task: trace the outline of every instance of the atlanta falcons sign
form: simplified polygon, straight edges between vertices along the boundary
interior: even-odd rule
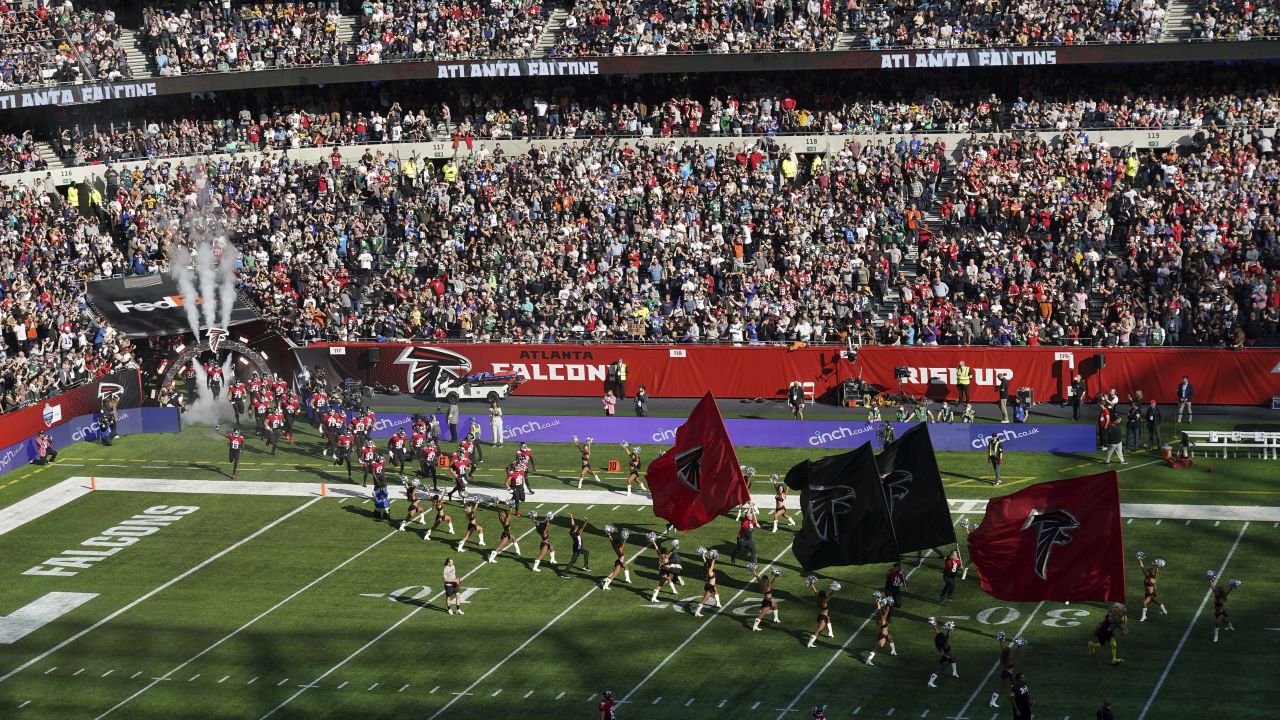
[[[1035,528],[1036,534],[1036,556],[1034,574],[1042,580],[1048,580],[1047,573],[1053,549],[1056,546],[1069,544],[1073,539],[1068,531],[1079,529],[1081,525],[1075,516],[1067,510],[1057,509],[1053,510],[1032,510],[1021,527],[1023,531]]]
[[[856,492],[852,487],[844,485],[821,486],[811,485],[806,491],[808,502],[808,512],[819,540],[824,543],[838,540],[841,528],[857,497]]]
[[[915,479],[911,472],[903,470],[895,470],[881,477],[885,493],[885,497],[890,515],[894,513],[896,502],[906,498]]]
[[[394,363],[407,366],[408,392],[412,394],[433,393],[442,370],[450,371],[455,375],[466,375],[472,368],[471,361],[463,355],[436,347],[412,346],[405,348]]]
[[[698,446],[679,453],[675,456],[675,462],[677,477],[692,490],[699,491],[701,479],[700,475],[703,446]]]

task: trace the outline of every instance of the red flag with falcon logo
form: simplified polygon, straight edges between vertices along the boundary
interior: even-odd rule
[[[674,447],[653,460],[646,471],[646,477],[653,499],[654,513],[683,531],[695,529],[711,521],[719,514],[749,501],[749,489],[712,393],[707,393],[694,409],[686,422],[677,430]]]
[[[1037,484],[1012,494],[991,499],[979,527],[969,535],[969,554],[979,574],[983,590],[997,599],[1013,601],[1084,601],[1125,602],[1125,566],[1117,478],[1115,471],[1095,475]]]

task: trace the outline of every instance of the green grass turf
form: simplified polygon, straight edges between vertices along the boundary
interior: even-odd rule
[[[352,500],[98,492],[8,533],[0,563],[0,610],[7,613],[51,590],[102,593],[89,603],[12,645],[0,645],[0,673],[5,673],[169,580],[297,509],[269,530],[0,684],[0,717],[96,717],[183,663],[189,663],[109,716],[124,718],[259,718],[320,677],[273,718],[430,718],[457,697],[441,718],[589,718],[604,686],[623,696],[648,678],[621,711],[622,718],[775,718],[812,681],[795,708],[828,702],[832,717],[886,717],[954,716],[973,695],[966,717],[987,718],[992,681],[982,682],[996,656],[995,630],[1022,631],[1031,643],[1020,659],[1037,700],[1037,718],[1090,717],[1104,696],[1114,697],[1118,717],[1138,717],[1205,595],[1204,569],[1219,568],[1237,538],[1241,539],[1225,575],[1247,580],[1229,603],[1237,630],[1212,643],[1209,608],[1200,616],[1147,717],[1201,719],[1209,691],[1216,714],[1240,718],[1272,717],[1262,699],[1273,693],[1270,669],[1280,660],[1272,626],[1277,579],[1269,568],[1280,544],[1280,531],[1273,524],[1232,522],[1135,520],[1125,526],[1128,556],[1140,549],[1169,561],[1159,590],[1171,613],[1136,622],[1141,586],[1135,571],[1130,577],[1131,627],[1120,643],[1124,666],[1085,653],[1085,642],[1102,609],[1096,605],[1006,603],[984,596],[972,574],[951,606],[936,605],[940,562],[932,556],[911,577],[910,591],[892,626],[900,656],[879,655],[874,669],[861,661],[874,636],[866,619],[883,567],[840,568],[823,575],[844,585],[831,609],[837,635],[807,650],[815,606],[789,553],[790,530],[757,535],[761,563],[779,557],[782,623],[748,631],[759,597],[744,567],[728,561],[734,525],[725,519],[682,537],[688,579],[677,595],[683,601],[701,596],[700,572],[691,551],[699,545],[720,549],[723,614],[698,620],[665,592],[656,607],[647,597],[655,581],[655,554],[644,550],[632,564],[633,584],[593,589],[613,560],[599,529],[605,522],[632,529],[634,541],[662,526],[646,508],[603,506],[564,510],[591,517],[592,573],[529,572],[532,535],[521,541],[526,558],[481,565],[481,554],[453,552],[454,536],[443,532],[424,543],[420,528],[402,534],[371,518],[368,505]],[[180,503],[202,509],[73,578],[36,578],[21,571],[150,506]],[[440,589],[440,565],[452,556],[473,592],[464,617],[450,617],[434,603],[385,597],[396,590]],[[961,678],[943,677],[937,691],[924,686],[937,658],[925,616],[959,616],[954,642]],[[563,519],[552,534],[562,563],[570,557]],[[491,548],[499,526],[492,510],[481,510]],[[516,518],[514,530],[523,534],[532,523]]]
[[[0,477],[0,508],[64,479],[75,475],[207,479],[228,479],[226,441],[207,426],[192,426],[177,434],[123,437],[110,447],[82,442],[64,451],[53,466],[30,466]],[[1274,481],[1278,466],[1272,461],[1242,458],[1236,459],[1196,458],[1196,465],[1183,471],[1166,468],[1155,453],[1143,451],[1126,455],[1129,465],[1119,466],[1122,502],[1259,505],[1280,505],[1280,488]],[[983,452],[940,452],[938,456],[950,498],[988,498],[1037,482],[1072,477],[1102,471],[1101,453],[1020,453],[1007,447],[1001,487],[991,487],[992,472]],[[251,438],[244,451],[238,479],[257,480],[342,483],[347,477],[319,454],[322,446],[309,427],[299,432],[297,445],[281,446],[274,457],[260,440]],[[577,486],[578,452],[569,444],[532,443],[538,470],[530,480],[534,488]],[[782,475],[797,462],[833,452],[802,449],[739,447],[739,461],[756,469],[754,492],[768,493],[770,473]],[[622,449],[612,444],[597,445],[593,457],[605,488],[624,489],[626,473],[606,473],[608,459],[626,460]],[[500,448],[482,447],[487,459],[476,477],[481,484],[497,484],[502,467],[514,457],[515,443]],[[645,464],[666,448],[648,444],[642,453]],[[589,478],[584,487],[598,487]],[[443,449],[452,451],[452,444],[442,443]]]

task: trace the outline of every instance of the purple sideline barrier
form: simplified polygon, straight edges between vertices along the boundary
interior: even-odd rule
[[[123,436],[147,433],[167,433],[178,432],[181,426],[180,413],[176,408],[130,408],[117,411],[117,433]],[[86,414],[48,430],[55,449],[60,450],[79,441],[95,441],[99,440],[98,414]],[[0,476],[33,462],[36,458],[34,439],[28,439],[0,451]]]
[[[504,442],[571,442],[574,435],[593,438],[597,443],[671,444],[683,420],[678,418],[508,415],[504,417]],[[1007,451],[1054,452],[1092,452],[1096,450],[1095,430],[1092,424],[954,424],[929,424],[930,436],[937,451],[970,451],[983,449],[990,434],[1000,434]],[[875,429],[864,421],[818,421],[729,419],[724,422],[734,445],[760,447],[845,449],[858,447],[868,441],[880,449]],[[408,427],[413,415],[404,413],[380,413],[373,435],[380,438],[388,437],[399,427]],[[464,415],[460,417],[459,434],[464,435],[472,417],[480,424],[482,441],[491,441],[488,415]],[[915,423],[893,423],[899,436]],[[443,415],[439,415],[444,439],[449,437]]]

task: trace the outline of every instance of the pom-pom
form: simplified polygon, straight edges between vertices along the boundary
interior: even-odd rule
[[[875,590],[872,594],[874,600],[878,601],[884,597],[883,591]]]
[[[530,519],[535,520],[539,517],[536,511],[531,510],[526,512],[526,516]]]
[[[579,436],[575,435],[573,435],[572,438],[574,443],[578,443],[579,441]]]
[[[816,585],[818,579],[815,575],[806,576],[805,581],[807,585]]]
[[[774,567],[771,571],[774,577],[779,577],[783,574],[783,570],[778,567]]]
[[[629,445],[627,441],[623,441],[619,443],[619,446],[625,450],[628,449]]]
[[[948,632],[954,630],[955,626],[955,621],[948,621],[942,625],[943,629]]]
[[[937,625],[937,621],[936,617],[931,616],[927,618],[927,623],[932,626]]]
[[[1030,642],[1021,636],[1016,636],[1014,639],[1015,646],[1019,647],[1023,647],[1028,646]]]
[[[718,550],[712,548],[708,553],[708,557],[714,560],[714,559],[718,558],[719,554]]]
[[[656,542],[657,534],[653,532],[647,532],[646,537],[647,541],[651,543]]]
[[[625,541],[630,537],[631,533],[629,530],[624,528],[620,533],[620,537]]]
[[[779,475],[776,473],[772,473],[770,477],[771,482],[776,483],[774,484],[778,483],[779,479]]]
[[[1007,638],[1007,634],[1002,630],[998,630],[995,634],[995,638],[999,641],[1003,642]]]
[[[835,593],[841,591],[842,587],[838,581],[833,581],[829,584],[828,588],[831,593]]]
[[[638,455],[640,454],[642,450],[642,446],[635,446],[631,448],[632,452]]]
[[[547,512],[543,517],[544,521],[549,522],[553,521],[555,516],[554,512]]]
[[[1216,577],[1216,572],[1211,569],[1206,571],[1205,575],[1207,576],[1205,577],[1211,578],[1211,579]]]
[[[1144,551],[1138,551],[1136,554],[1137,559],[1141,561],[1145,559],[1146,555]]]
[[[1154,567],[1161,568],[1165,567],[1166,563],[1165,559],[1156,559],[1152,562]]]
[[[604,527],[604,532],[612,534],[615,530],[615,528],[613,525],[607,524]]]
[[[707,548],[703,546],[699,546],[696,550],[697,554],[700,555],[706,555],[708,551],[707,552]]]
[[[757,472],[754,467],[746,467],[745,473],[748,478],[753,477]]]
[[[963,529],[968,530],[971,528],[971,524],[968,518],[962,517],[959,522],[959,526]]]
[[[752,575],[756,575],[758,572],[758,565],[755,563],[748,563],[746,567]]]
[[[1242,580],[1236,579],[1232,579],[1229,584],[1230,588],[1234,589],[1239,588],[1243,584]]]
[[[586,444],[588,444],[589,445],[593,443],[593,439],[592,437],[588,437],[586,440]]]
[[[677,539],[673,539],[672,542],[672,548],[677,550],[680,546],[680,541]]]

